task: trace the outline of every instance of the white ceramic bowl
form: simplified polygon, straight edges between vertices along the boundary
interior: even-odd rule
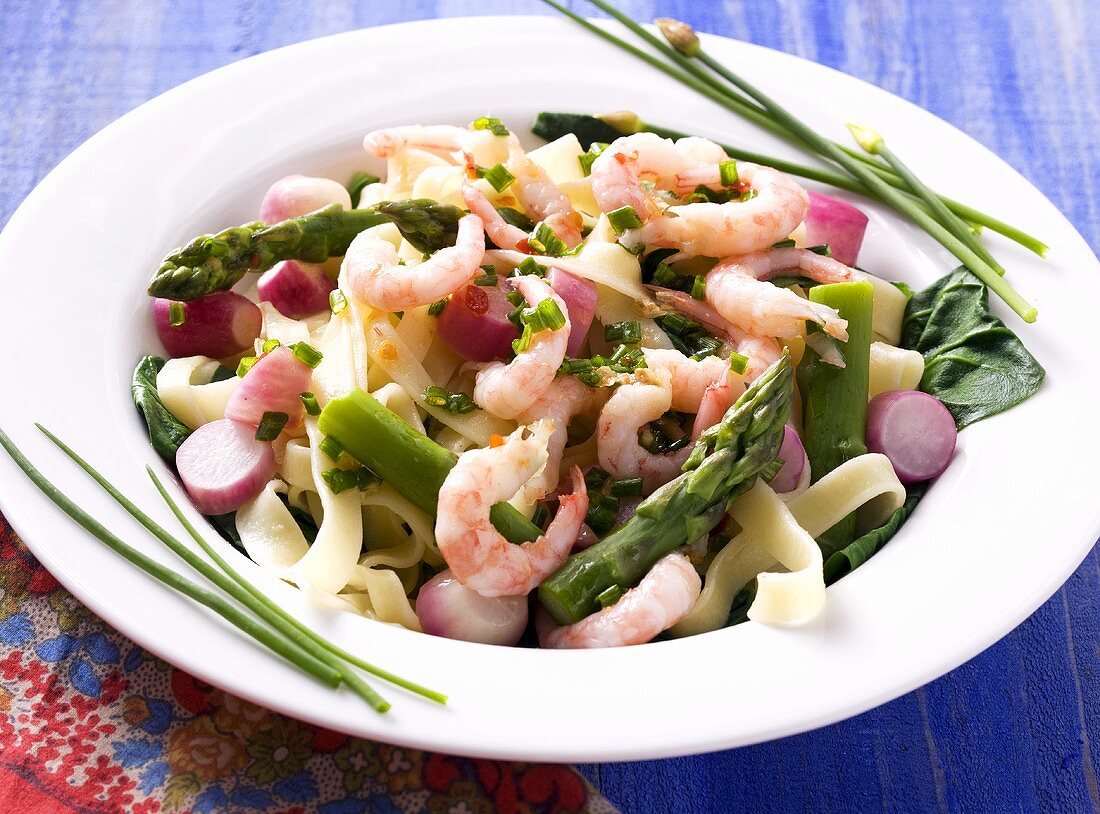
[[[705,44],[827,134],[845,139],[842,117],[873,124],[938,189],[1027,227],[1054,247],[1045,262],[995,237],[993,242],[1015,285],[1041,308],[1040,322],[1031,328],[1008,318],[1050,374],[1035,399],[963,432],[956,458],[899,535],[867,565],[829,590],[827,608],[814,623],[792,630],[748,624],[693,638],[615,650],[560,652],[486,647],[419,635],[347,614],[307,608],[294,590],[271,579],[218,539],[234,563],[313,626],[365,657],[451,694],[445,709],[387,688],[395,709],[380,717],[349,693],[330,691],[284,664],[205,611],[161,587],[88,537],[42,497],[5,457],[0,463],[0,506],[37,556],[82,601],[132,639],[206,681],[277,710],[358,735],[461,754],[559,761],[637,759],[732,747],[820,726],[880,704],[953,668],[1005,634],[1055,591],[1089,550],[1100,528],[1100,424],[1077,418],[1098,399],[1092,302],[1098,264],[1082,239],[1045,198],[996,156],[931,114],[858,80],[782,53],[710,37]],[[43,470],[94,514],[160,560],[178,565],[37,434],[31,422],[42,420],[167,525],[172,521],[141,472],[146,462],[161,467],[127,395],[130,372],[140,354],[157,349],[143,288],[162,255],[191,236],[254,218],[265,186],[288,172],[320,173],[342,179],[364,163],[358,147],[364,131],[403,122],[468,122],[480,114],[496,115],[521,132],[537,110],[635,110],[648,120],[786,155],[791,150],[562,20],[511,17],[443,20],[373,29],[307,42],[230,65],[152,100],[89,140],[40,183],[0,235],[0,343],[4,348],[5,397],[0,400],[0,423]],[[882,276],[924,285],[953,267],[950,258],[915,227],[870,204],[871,222],[862,263]],[[553,53],[551,61],[520,56]]]

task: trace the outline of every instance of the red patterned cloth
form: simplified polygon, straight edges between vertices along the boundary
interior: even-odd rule
[[[613,813],[615,809],[570,767],[468,759],[417,751],[353,738],[276,714],[213,688],[155,658],[114,631],[83,607],[36,561],[0,515],[0,811],[33,814],[40,812],[159,812],[299,814],[406,813],[572,812]]]

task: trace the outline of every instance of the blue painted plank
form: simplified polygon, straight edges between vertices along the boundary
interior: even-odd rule
[[[876,710],[822,730],[744,749],[674,760],[582,767],[610,798],[630,812],[1068,811],[1100,810],[1096,773],[1100,736],[1100,557],[1095,550],[1059,593],[1006,639],[946,677]],[[1087,0],[752,0],[706,3],[695,0],[631,0],[620,5],[638,19],[672,15],[706,29],[815,59],[865,79],[926,107],[982,141],[1021,171],[1064,211],[1095,249],[1100,245],[1100,79],[1100,4]],[[0,224],[47,171],[88,136],[139,103],[188,79],[237,59],[300,40],[369,25],[477,13],[543,13],[536,0],[505,0],[489,5],[475,0],[417,0],[409,2],[129,0],[103,2],[0,0],[0,96],[6,103],[0,122]],[[553,54],[540,55],[552,71]]]

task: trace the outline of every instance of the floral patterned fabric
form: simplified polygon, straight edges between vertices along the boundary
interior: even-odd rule
[[[491,812],[614,812],[613,807],[569,767],[466,759],[364,741],[281,716],[213,688],[155,658],[102,623],[66,592],[27,550],[0,515],[0,811],[36,812],[239,812],[345,814],[353,812],[479,814]]]

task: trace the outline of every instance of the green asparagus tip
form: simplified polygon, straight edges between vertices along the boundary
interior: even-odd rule
[[[862,149],[871,154],[877,154],[884,145],[884,141],[881,135],[873,129],[865,126],[852,123],[846,125],[856,141]]]
[[[643,129],[644,124],[638,115],[632,111],[626,110],[620,110],[597,117],[623,135],[631,135],[639,132]]]
[[[653,21],[669,44],[682,54],[688,57],[694,57],[700,52],[700,40],[690,24],[670,18],[658,18]]]

